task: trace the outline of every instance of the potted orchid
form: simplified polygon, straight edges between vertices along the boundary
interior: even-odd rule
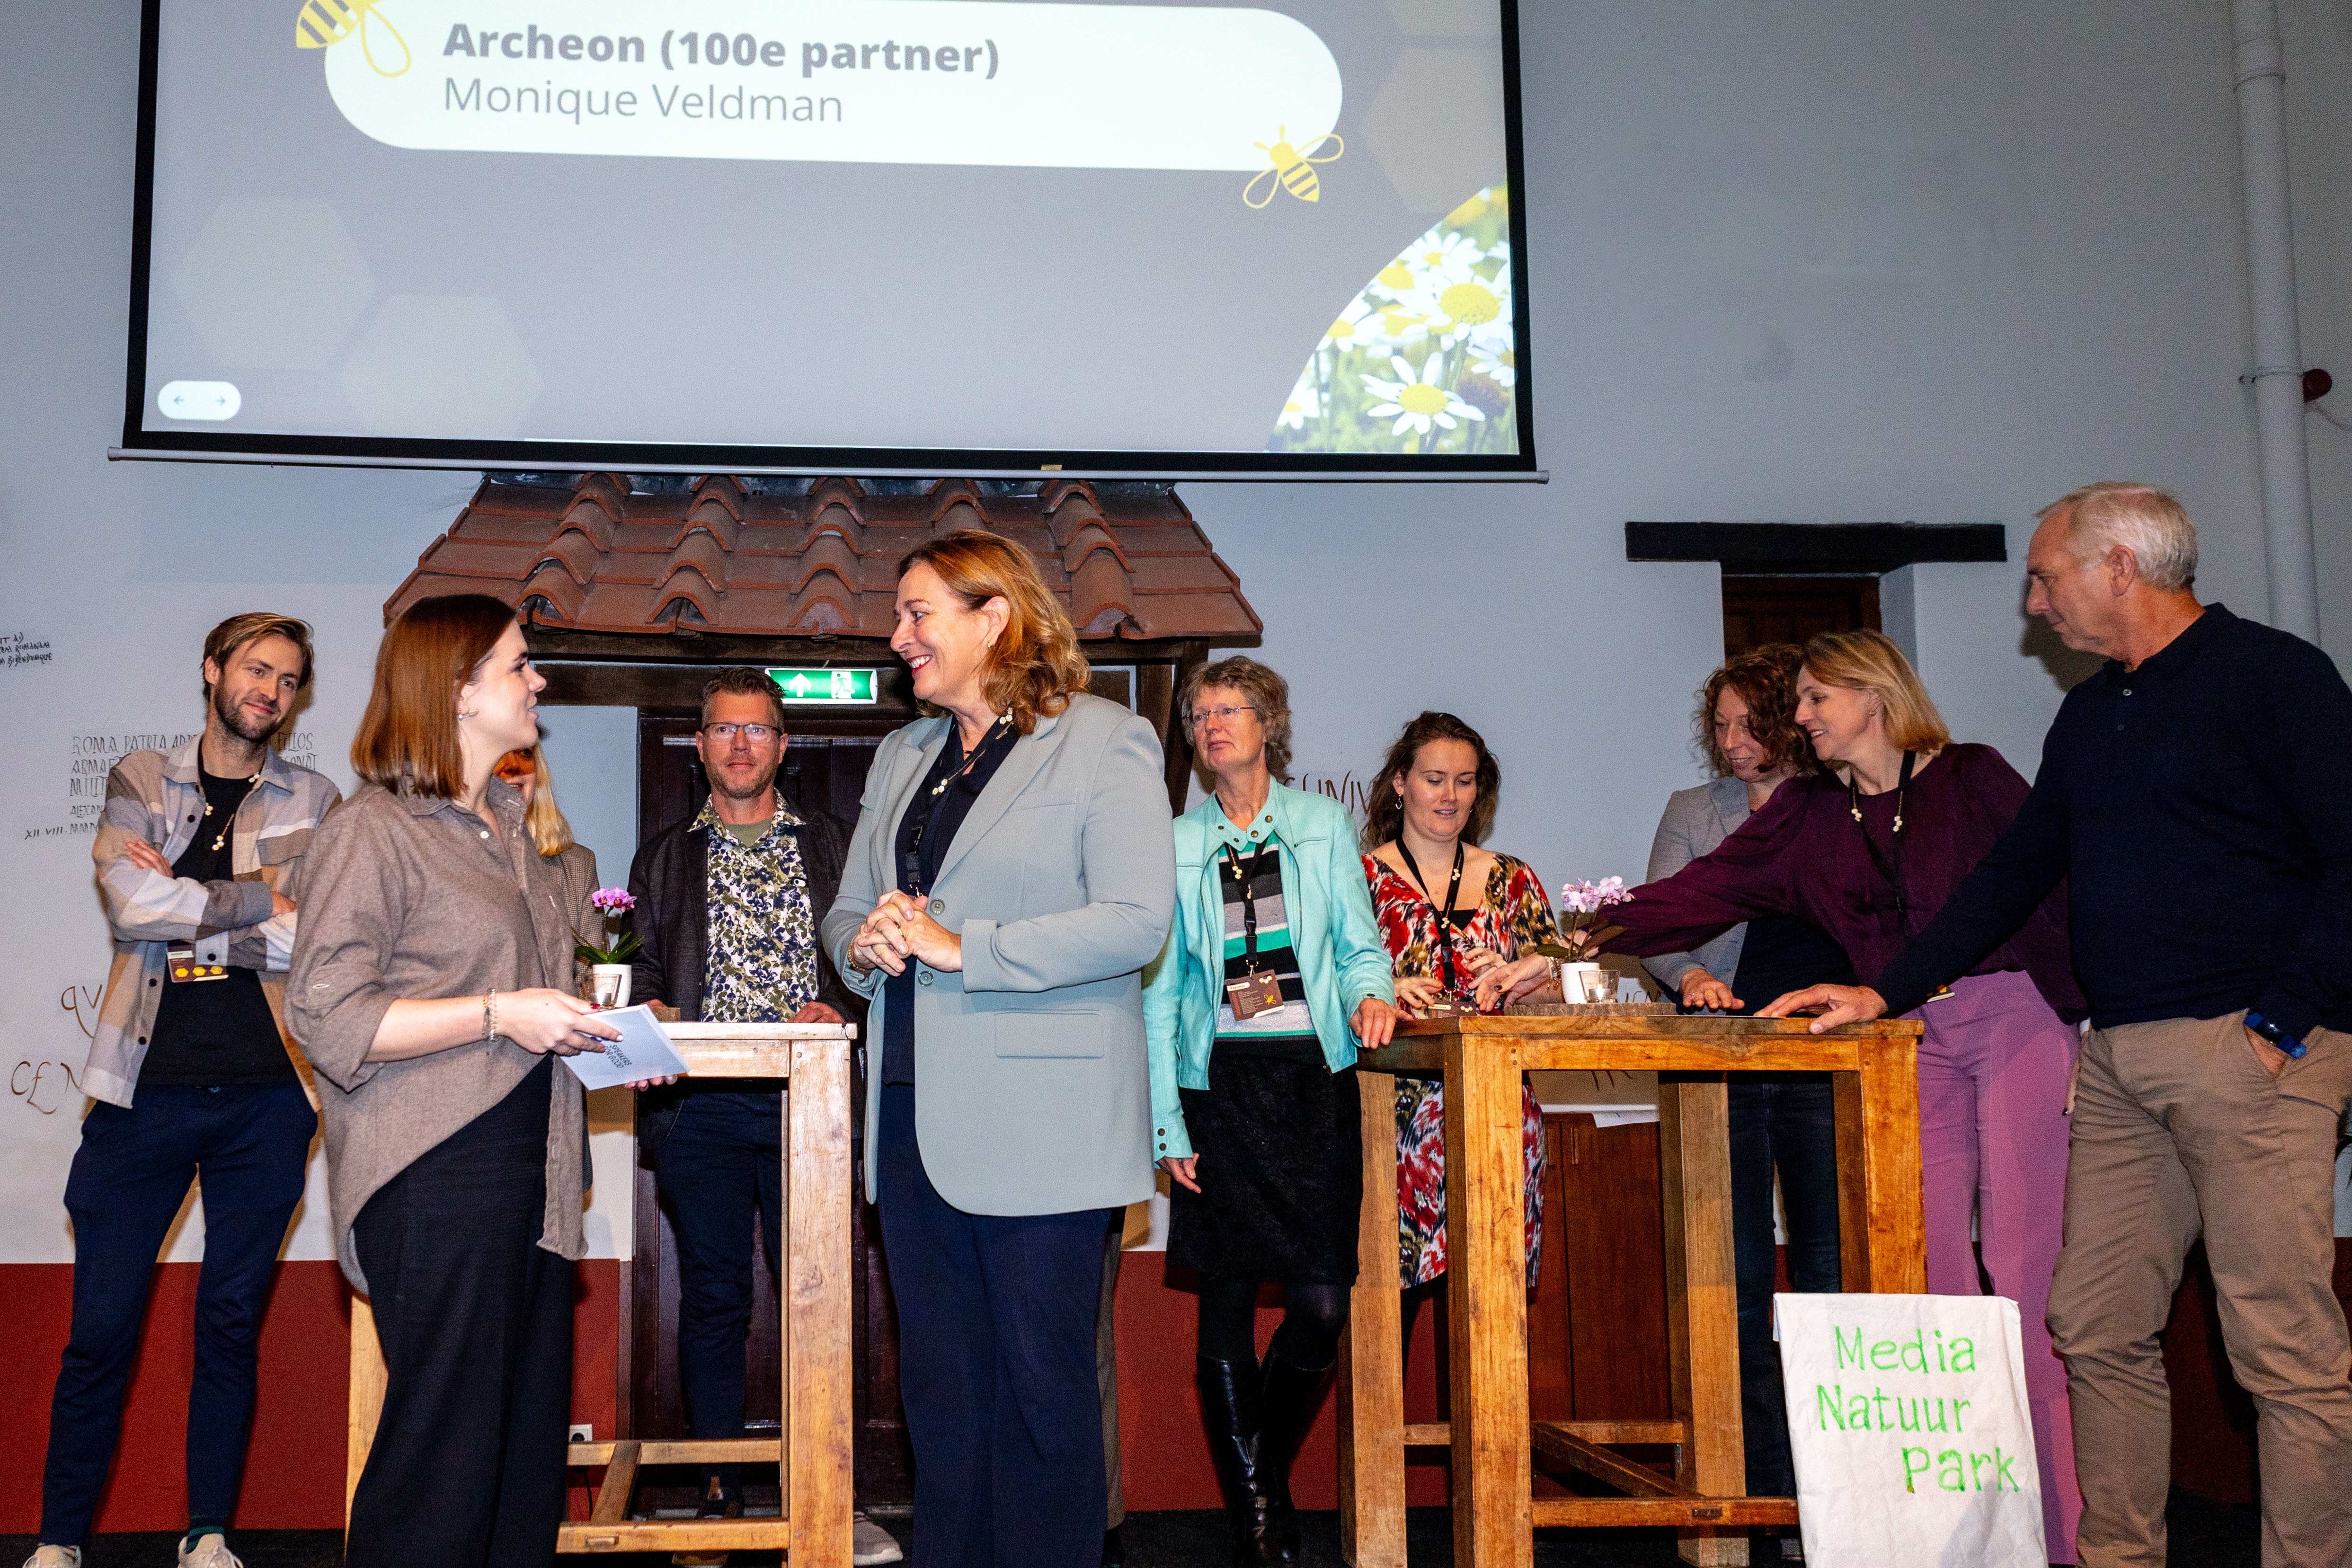
[[[642,947],[641,940],[632,932],[625,930],[614,935],[611,927],[625,919],[635,908],[636,899],[623,887],[609,887],[594,890],[590,899],[608,938],[602,945],[589,942],[575,930],[575,957],[591,967],[591,1000],[599,1008],[621,1008],[628,1005],[632,976],[631,959]]]
[[[1573,1002],[1610,1002],[1615,998],[1615,982],[1595,959],[1609,941],[1623,934],[1623,927],[1608,920],[1605,910],[1632,902],[1622,877],[1612,876],[1596,883],[1587,881],[1566,883],[1561,887],[1559,927],[1563,942],[1540,944],[1536,950],[1559,960],[1563,999]]]

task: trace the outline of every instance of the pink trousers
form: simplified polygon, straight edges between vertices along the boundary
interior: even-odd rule
[[[2081,1513],[2064,1364],[2053,1350],[2047,1320],[2053,1276],[2062,1240],[2069,1131],[2065,1107],[2080,1036],[2057,1017],[2025,972],[2006,971],[1957,980],[1951,996],[1907,1015],[1925,1023],[1918,1060],[1928,1291],[1943,1295],[1998,1294],[2016,1301],[2021,1311],[2026,1383],[2036,1444],[2048,1553],[2053,1563],[2075,1563],[2075,1529]]]

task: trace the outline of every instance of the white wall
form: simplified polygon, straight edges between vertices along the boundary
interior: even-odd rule
[[[2179,488],[2205,529],[2204,589],[2245,613],[2266,610],[2252,475],[2226,16],[2217,0],[2081,0],[2071,7],[1895,0],[1664,0],[1641,5],[1550,0],[1523,7],[1537,431],[1549,486],[1196,486],[1185,494],[1269,626],[1262,655],[1293,680],[1303,770],[1362,778],[1401,721],[1426,705],[1456,710],[1496,742],[1507,775],[1496,842],[1533,860],[1547,879],[1638,872],[1664,795],[1695,777],[1685,723],[1691,691],[1721,653],[1714,569],[1625,563],[1626,519],[1996,520],[2010,526],[2012,565],[1921,567],[1915,575],[1916,632],[1924,670],[1960,735],[1994,742],[2030,772],[2059,686],[2024,644],[2018,570],[2032,508],[2090,477],[2139,476]],[[0,932],[18,982],[0,991],[13,1092],[0,1110],[0,1260],[58,1261],[71,1256],[58,1201],[79,1115],[53,1063],[77,1059],[83,1037],[60,992],[102,980],[106,946],[69,794],[75,736],[186,732],[197,724],[196,646],[220,615],[261,605],[307,616],[320,628],[319,685],[300,726],[321,766],[341,779],[384,599],[472,488],[468,476],[107,465],[121,417],[138,21],[131,0],[0,5],[0,633],[49,643],[48,664],[0,664]],[[2288,0],[2305,336],[2352,385],[2352,193],[2341,166],[2352,36],[2344,0]],[[625,715],[554,715],[562,798],[617,881],[633,814]],[[2352,437],[2314,426],[2326,635],[2341,653],[2352,626],[2334,607],[2352,581]],[[293,1255],[329,1255],[315,1187]],[[602,1193],[600,1251],[626,1228]]]

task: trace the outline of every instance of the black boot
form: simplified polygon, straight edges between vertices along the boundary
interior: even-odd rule
[[[1291,1465],[1320,1406],[1331,1367],[1310,1370],[1296,1366],[1270,1348],[1264,1363],[1259,1406],[1260,1423],[1256,1454],[1258,1484],[1271,1501],[1273,1532],[1278,1554],[1265,1560],[1288,1566],[1297,1563],[1300,1550],[1300,1531],[1287,1480]]]
[[[1204,1421],[1210,1439],[1213,1458],[1234,1534],[1234,1562],[1245,1568],[1265,1568],[1285,1563],[1276,1538],[1273,1501],[1260,1482],[1257,1367],[1200,1355],[1196,1363]]]

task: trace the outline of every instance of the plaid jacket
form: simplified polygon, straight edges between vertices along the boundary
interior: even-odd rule
[[[336,785],[320,773],[289,764],[273,749],[266,752],[260,785],[249,793],[236,815],[231,843],[233,879],[209,883],[173,879],[142,870],[126,856],[130,841],[142,839],[175,862],[199,831],[204,806],[197,737],[168,753],[145,749],[128,754],[111,769],[93,855],[115,953],[96,1031],[79,1082],[87,1094],[110,1103],[130,1107],[165,981],[167,945],[192,944],[201,961],[256,969],[289,1058],[315,1106],[310,1067],[286,1030],[283,989],[295,935],[297,915],[272,916],[272,890],[299,901],[302,857],[312,831],[341,798]]]

